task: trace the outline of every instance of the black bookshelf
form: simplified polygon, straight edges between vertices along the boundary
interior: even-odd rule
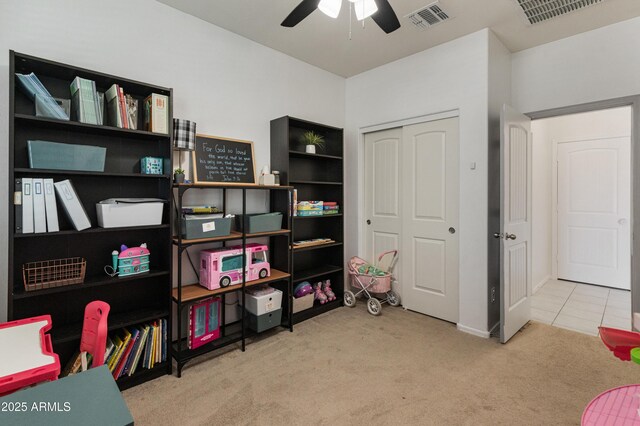
[[[142,129],[142,106],[144,98],[153,92],[169,97],[169,124],[172,119],[172,89],[153,85],[10,51],[9,134],[9,193],[13,195],[15,179],[23,177],[51,178],[55,181],[71,179],[93,227],[83,231],[76,231],[66,218],[62,206],[58,201],[59,233],[16,234],[14,204],[9,205],[8,318],[12,320],[45,314],[51,314],[53,326],[51,332],[54,350],[59,356],[63,367],[79,347],[85,305],[94,300],[102,300],[112,306],[107,323],[110,331],[159,319],[166,319],[170,331],[172,324],[171,306],[172,264],[171,236],[172,210],[165,205],[162,221],[160,225],[113,228],[98,228],[95,204],[102,199],[124,197],[144,197],[170,200],[172,184],[170,175],[144,175],[140,173],[139,159],[146,156],[172,158],[171,134],[160,134],[142,130],[123,129],[106,125],[95,125],[34,116],[34,103],[16,87],[15,73],[34,73],[53,96],[69,99],[69,84],[77,76],[95,81],[98,91],[103,92],[115,83],[138,101],[139,108],[137,128]],[[107,152],[104,172],[94,172],[30,169],[27,150],[27,140],[39,140],[106,147]],[[29,262],[78,256],[88,261],[84,283],[35,291],[25,291],[22,276],[22,264]],[[135,246],[147,242],[151,255],[150,273],[119,278],[106,276],[103,267],[111,264],[111,253],[122,245]],[[133,376],[120,378],[117,383],[123,389],[172,372],[172,362],[162,362],[149,370],[140,368]]]
[[[330,278],[337,300],[321,305],[317,301],[312,308],[293,314],[293,323],[297,323],[333,309],[342,306],[344,287],[344,222],[343,218],[344,200],[343,178],[344,174],[343,151],[343,129],[286,116],[271,121],[271,168],[280,172],[282,183],[296,187],[298,201],[318,200],[338,202],[340,209],[340,214],[310,217],[294,216],[293,241],[317,238],[331,238],[335,243],[293,249],[292,281],[294,285],[302,281],[316,282]],[[306,153],[304,145],[298,140],[307,131],[313,131],[323,136],[325,140],[325,146],[323,150],[318,149],[316,154]],[[271,199],[273,204],[279,201]]]
[[[251,190],[269,191],[271,200],[270,211],[283,213],[283,224],[281,229],[269,232],[247,233],[242,220],[240,227],[226,236],[197,239],[184,239],[180,232],[171,239],[177,250],[177,286],[173,288],[171,300],[176,305],[177,323],[171,346],[171,356],[176,361],[178,378],[184,367],[190,360],[236,343],[244,353],[248,337],[258,334],[249,329],[248,311],[242,308],[240,321],[225,324],[226,296],[237,291],[243,307],[245,306],[246,289],[255,285],[268,284],[283,292],[281,326],[293,332],[292,302],[293,298],[291,272],[292,265],[291,238],[293,231],[293,223],[288,203],[292,195],[292,188],[288,186],[270,186],[227,184],[174,184],[173,189],[176,212],[182,212],[184,194],[191,189],[222,191],[222,213],[247,214],[247,192]],[[228,244],[246,246],[248,242],[257,239],[268,239],[271,273],[268,277],[246,282],[246,269],[243,267],[242,282],[237,284],[210,290],[197,283],[184,283],[183,278],[182,258],[188,254],[187,249],[194,246],[209,245],[213,243],[221,244],[223,248]],[[221,336],[215,340],[195,349],[188,349],[188,307],[196,302],[211,297],[221,297]],[[228,191],[240,191],[242,198],[240,211],[231,210],[228,203]]]

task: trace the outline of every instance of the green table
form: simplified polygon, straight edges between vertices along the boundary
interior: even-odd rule
[[[0,425],[7,425],[16,426],[20,425],[31,426],[44,425],[51,426],[56,425],[73,426],[77,425],[110,426],[133,425],[134,421],[107,366],[103,366],[51,382],[44,383],[0,398]]]

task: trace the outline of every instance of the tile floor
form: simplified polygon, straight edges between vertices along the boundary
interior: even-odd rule
[[[537,321],[567,329],[597,336],[599,325],[631,330],[631,304],[630,291],[619,290],[590,285],[557,280],[549,280],[535,292],[532,298],[532,319]]]

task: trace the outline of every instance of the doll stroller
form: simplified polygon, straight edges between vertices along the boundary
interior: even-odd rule
[[[345,306],[352,307],[356,306],[356,298],[363,293],[367,299],[367,309],[370,314],[376,316],[381,314],[382,308],[382,303],[387,303],[392,306],[398,306],[400,303],[400,298],[398,294],[392,290],[392,283],[394,279],[392,274],[398,255],[397,249],[379,254],[376,264],[372,265],[358,257],[352,257],[348,263],[348,268],[351,279],[351,286],[357,293],[347,290],[344,294],[344,302]],[[384,294],[385,298],[380,300],[372,295],[372,293],[380,295]]]

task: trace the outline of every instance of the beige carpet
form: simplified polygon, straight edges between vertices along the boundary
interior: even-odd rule
[[[296,326],[293,334],[282,329],[248,345],[245,353],[235,350],[219,355],[193,361],[184,368],[182,378],[167,376],[123,392],[137,425],[315,425],[379,425],[414,425],[437,424],[464,425],[514,424],[561,425],[579,424],[582,411],[588,402],[600,392],[619,385],[640,382],[640,366],[617,360],[597,338],[533,322],[504,346],[493,339],[483,339],[460,332],[451,324],[397,308],[385,307],[380,317],[369,316],[360,300],[356,309],[342,308]]]

